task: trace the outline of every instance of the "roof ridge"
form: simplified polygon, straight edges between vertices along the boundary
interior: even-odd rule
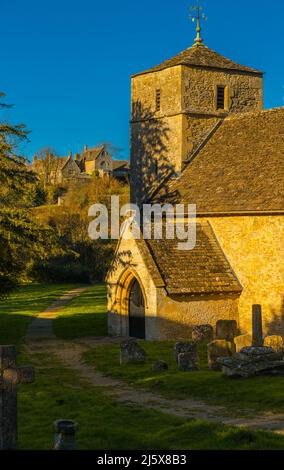
[[[275,113],[275,112],[284,111],[284,106],[278,106],[280,107],[265,109],[257,110],[246,112],[233,114],[228,116],[224,119],[224,122],[229,121],[241,119],[246,117],[250,117],[254,115],[257,116],[264,114]]]

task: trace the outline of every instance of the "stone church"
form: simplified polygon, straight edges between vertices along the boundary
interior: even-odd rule
[[[108,288],[109,333],[117,335],[128,335],[149,340],[189,339],[193,326],[204,324],[215,326],[219,319],[237,320],[240,333],[251,333],[251,313],[253,304],[262,304],[264,333],[284,335],[284,108],[263,110],[263,72],[239,64],[206,47],[198,37],[193,46],[159,65],[132,76],[131,163],[131,188],[132,202],[140,206],[144,203],[197,204],[197,243],[192,251],[178,251],[176,239],[149,240],[129,238],[119,240],[114,261],[107,276]]]

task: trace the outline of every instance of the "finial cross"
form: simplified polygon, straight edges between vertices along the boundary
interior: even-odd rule
[[[190,16],[191,20],[197,24],[196,29],[197,35],[195,39],[195,43],[198,44],[202,44],[203,40],[201,36],[201,20],[207,21],[208,18],[206,16],[203,11],[203,7],[201,6],[200,5],[199,0],[196,0],[196,6],[192,6],[190,7],[190,11],[192,12]]]

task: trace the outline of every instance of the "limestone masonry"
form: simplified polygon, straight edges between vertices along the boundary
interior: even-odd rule
[[[112,334],[132,336],[149,339],[190,339],[193,328],[199,325],[211,325],[215,331],[218,320],[233,320],[237,322],[238,334],[252,334],[252,304],[262,305],[265,335],[272,334],[284,337],[284,159],[284,108],[263,111],[263,73],[252,68],[240,65],[218,54],[202,44],[196,45],[155,67],[132,77],[131,160],[131,197],[133,203],[197,204],[197,245],[192,251],[184,252],[177,249],[178,240],[134,240],[129,232],[129,240],[119,240],[114,261],[107,278],[108,286],[109,329]]]

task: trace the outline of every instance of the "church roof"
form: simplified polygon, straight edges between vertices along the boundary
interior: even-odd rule
[[[198,223],[196,231],[197,241],[194,250],[179,251],[178,246],[178,240],[168,240],[164,238],[161,240],[147,240],[145,241],[154,260],[165,283],[165,288],[170,295],[185,294],[193,295],[202,294],[217,294],[240,293],[242,289],[223,252],[215,236],[212,228],[208,223],[204,224]]]
[[[255,212],[284,211],[284,190],[283,186],[284,174],[284,107],[270,110],[247,113],[226,118],[216,132],[194,158],[187,165],[180,177],[171,181],[166,185],[161,184],[160,189],[152,199],[156,201],[190,204],[196,204],[198,213],[233,213],[247,211]]]
[[[196,45],[195,45],[183,51],[177,55],[148,70],[132,75],[134,77],[148,73],[156,72],[179,65],[183,65],[193,67],[202,67],[227,70],[250,73],[261,75],[263,75],[263,72],[254,69],[246,66],[241,65],[223,56],[202,44]]]

